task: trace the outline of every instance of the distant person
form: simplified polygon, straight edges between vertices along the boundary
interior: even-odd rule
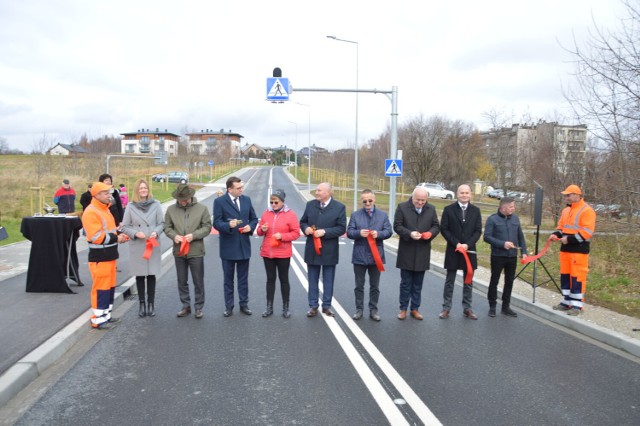
[[[115,295],[116,279],[116,260],[118,256],[118,243],[126,242],[126,235],[118,233],[114,219],[108,209],[111,196],[111,186],[101,182],[93,183],[91,191],[93,198],[90,204],[82,215],[82,222],[87,238],[89,248],[88,259],[88,267],[92,277],[91,302],[92,314],[90,322],[93,328],[107,330],[113,328],[115,323],[120,322],[119,318],[112,317],[112,313]]]
[[[205,301],[204,268],[205,245],[203,240],[211,233],[211,216],[206,206],[198,202],[195,196],[195,191],[186,184],[178,184],[172,195],[176,202],[167,208],[164,221],[164,231],[167,237],[173,241],[173,252],[176,269],[179,297],[183,308],[177,313],[177,317],[185,317],[191,313],[191,300],[188,282],[188,276],[190,270],[193,283],[195,301],[193,305],[196,319],[200,319],[204,316],[202,311]]]
[[[122,206],[121,200],[119,195],[119,191],[112,187],[112,191],[111,196],[110,205],[109,209],[113,216],[115,220],[118,227],[122,221],[124,212]],[[99,181],[105,183],[109,185],[113,185],[113,179],[111,175],[106,173],[99,176]]]
[[[421,303],[421,295],[425,272],[430,269],[431,241],[441,232],[435,207],[428,203],[429,197],[427,188],[418,186],[414,189],[410,199],[398,205],[395,213],[393,228],[399,237],[396,267],[400,269],[399,313],[396,317],[400,320],[405,320],[407,316],[407,310],[410,310],[410,315],[417,320],[425,319],[419,310]]]
[[[522,229],[519,218],[515,213],[515,200],[511,197],[503,197],[500,201],[497,213],[490,215],[486,222],[483,238],[491,247],[491,274],[488,291],[489,317],[496,317],[497,289],[500,276],[504,269],[504,285],[502,295],[502,304],[501,313],[511,317],[517,317],[517,313],[510,308],[511,295],[517,267],[518,250],[520,250],[523,259],[527,258],[527,250],[526,241]]]
[[[91,202],[92,198],[91,193],[92,183],[90,183],[89,182],[87,191],[83,193],[82,194],[80,198],[80,203],[83,209],[83,213],[85,211],[87,207]]]
[[[327,182],[318,184],[315,195],[316,199],[307,202],[304,213],[300,220],[301,230],[307,238],[305,246],[304,260],[307,265],[308,283],[309,287],[308,296],[309,310],[306,317],[314,317],[318,314],[319,300],[319,281],[321,272],[323,285],[322,313],[333,318],[334,314],[331,308],[336,265],[339,261],[339,238],[346,232],[346,210],[345,205],[332,198],[332,186]]]
[[[123,211],[125,210],[129,202],[129,198],[128,196],[127,189],[124,184],[120,184],[119,187],[119,195],[121,200],[122,208],[123,206]]]
[[[62,181],[62,186],[58,189],[54,195],[53,202],[57,205],[59,214],[71,213],[75,212],[75,203],[76,195],[75,190],[71,187],[70,182],[67,178]]]
[[[155,316],[155,303],[156,277],[161,271],[161,256],[162,252],[160,244],[159,237],[163,231],[164,223],[162,207],[160,203],[154,199],[148,183],[143,179],[139,179],[134,183],[132,201],[125,211],[121,229],[131,240],[129,247],[129,262],[131,273],[136,279],[136,285],[139,302],[139,317]]]
[[[283,305],[282,314],[285,319],[290,317],[289,301],[290,296],[289,270],[292,253],[292,242],[300,238],[300,228],[297,216],[285,203],[285,192],[281,189],[277,189],[270,195],[270,206],[261,216],[257,230],[257,234],[264,237],[261,245],[260,254],[263,259],[267,278],[266,287],[266,295],[267,305],[262,317],[272,316],[276,282],[276,278],[279,277]]]
[[[234,306],[234,277],[237,273],[237,287],[240,311],[247,315],[252,315],[249,305],[249,286],[248,282],[249,264],[251,253],[251,237],[258,223],[258,219],[253,207],[251,200],[248,196],[243,195],[244,185],[241,179],[235,176],[227,178],[226,187],[227,191],[226,195],[216,198],[213,205],[214,213],[214,228],[219,231],[220,253],[224,277],[224,288],[225,310],[223,314],[226,318],[232,315]]]
[[[476,251],[476,244],[482,233],[482,222],[480,209],[470,203],[471,197],[471,190],[469,185],[463,184],[458,187],[456,195],[457,200],[443,209],[441,224],[441,232],[447,243],[445,254],[444,268],[447,270],[443,294],[443,308],[439,316],[442,319],[448,319],[452,305],[452,299],[457,270],[463,270],[464,279],[477,268],[477,258],[476,253],[468,253]],[[472,296],[473,292],[472,283],[463,285],[463,314],[467,319],[478,320],[472,309]],[[468,270],[466,260],[461,250],[467,254],[472,270]]]
[[[566,311],[570,315],[575,316],[580,315],[584,307],[584,295],[586,291],[590,242],[595,230],[596,214],[593,208],[585,202],[582,196],[582,191],[579,186],[571,184],[562,193],[567,206],[563,209],[556,231],[549,237],[553,241],[559,241],[561,246],[559,255],[561,290],[565,299],[552,309]]]
[[[352,318],[357,321],[362,318],[364,310],[364,290],[366,274],[369,275],[369,317],[377,322],[381,320],[378,312],[379,286],[381,271],[379,267],[385,263],[384,240],[390,238],[393,233],[388,215],[383,211],[377,208],[375,204],[376,198],[374,193],[369,189],[365,189],[361,193],[362,208],[353,212],[348,223],[347,232],[347,237],[355,241],[352,252],[352,261],[355,278],[355,287],[354,291],[356,311]],[[374,254],[370,244],[376,244]],[[374,240],[370,243],[370,237]]]

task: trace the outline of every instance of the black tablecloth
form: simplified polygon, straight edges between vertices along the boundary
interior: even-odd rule
[[[21,233],[32,242],[27,275],[26,292],[47,292],[74,293],[68,285],[66,278],[71,278],[79,285],[83,285],[80,280],[78,272],[79,263],[76,248],[76,241],[79,236],[79,230],[83,227],[80,218],[76,216],[63,217],[47,216],[40,217],[24,217],[21,224]],[[71,261],[68,266],[69,255]]]

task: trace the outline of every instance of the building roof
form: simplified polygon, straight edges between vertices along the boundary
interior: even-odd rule
[[[88,151],[82,147],[78,145],[70,144],[66,144],[58,143],[53,147],[48,151],[50,151],[56,147],[59,146],[69,151],[70,152],[83,153],[87,153]]]
[[[121,133],[119,134],[123,136],[144,135],[150,134],[159,135],[169,135],[179,137],[180,135],[176,133],[170,132],[166,129],[165,128],[163,132],[158,128],[154,129],[138,129],[138,130],[134,132],[129,132]]]

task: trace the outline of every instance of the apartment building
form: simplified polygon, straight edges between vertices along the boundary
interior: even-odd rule
[[[158,127],[154,130],[146,129],[139,129],[135,132],[121,133],[120,135],[124,137],[121,141],[121,153],[126,154],[158,154],[166,151],[168,155],[175,156],[178,154],[178,148],[180,135],[170,132],[166,129],[162,132]]]
[[[193,154],[198,155],[211,155],[222,150],[228,158],[239,157],[241,154],[241,139],[245,137],[230,130],[226,131],[222,129],[215,131],[212,129],[206,129],[199,132],[185,134],[187,138],[188,151]]]

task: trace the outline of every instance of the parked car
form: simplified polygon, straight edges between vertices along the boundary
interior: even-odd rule
[[[488,192],[487,195],[491,198],[501,199],[504,195],[504,191],[501,189],[495,189],[493,190]]]
[[[423,187],[427,189],[429,193],[429,197],[432,198],[453,199],[455,195],[453,191],[447,190],[441,185],[432,183],[423,182],[417,185],[417,187]]]
[[[167,176],[168,182],[173,183],[184,183],[182,184],[188,183],[188,173],[184,172],[174,171],[170,172],[169,172]]]
[[[167,179],[167,175],[165,174],[154,174],[152,177],[152,181],[157,182],[165,182]]]

